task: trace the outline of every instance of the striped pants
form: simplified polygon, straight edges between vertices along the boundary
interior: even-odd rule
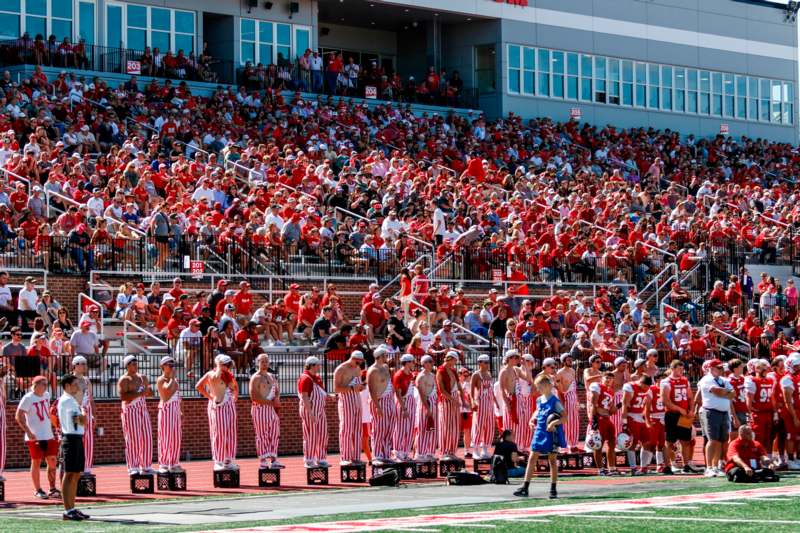
[[[397,422],[395,426],[393,437],[393,446],[397,459],[404,459],[410,457],[414,439],[414,430],[416,415],[416,396],[410,391],[402,400],[402,405],[398,404],[397,409]],[[405,406],[405,411],[403,411],[403,406]]]
[[[528,449],[532,442],[532,429],[530,425],[530,421],[533,411],[532,395],[527,395],[519,394],[517,404],[517,424],[514,429],[515,441],[520,449]]]
[[[618,434],[622,432],[623,423],[621,410],[617,410],[617,412],[612,415],[611,420],[613,424],[615,429],[615,433]],[[619,405],[623,400],[623,391],[616,391],[614,395],[614,401],[615,405]]]
[[[180,462],[181,441],[182,435],[181,404],[180,400],[173,400],[159,406],[158,417],[158,462],[161,467],[171,467],[178,466]]]
[[[121,416],[125,445],[126,464],[128,469],[144,469],[152,467],[152,430],[150,418],[146,405],[144,401],[137,401],[127,406],[123,404]]]
[[[339,433],[340,459],[346,461],[359,461],[361,457],[362,435],[362,406],[359,392],[350,391],[348,392],[339,394],[337,406],[339,421]]]
[[[253,403],[251,407],[251,413],[255,435],[255,439],[257,456],[261,459],[270,458],[277,458],[280,433],[280,420],[273,406],[269,405]]]
[[[387,394],[378,399],[378,404],[381,410],[380,416],[377,412],[375,403],[370,399],[370,408],[373,420],[371,431],[371,441],[373,453],[376,459],[387,459],[391,458],[392,444],[392,440],[396,419],[396,406],[394,394]]]
[[[237,430],[237,419],[236,406],[234,401],[230,399],[225,399],[221,404],[217,404],[213,401],[209,401],[208,406],[209,430],[211,444],[212,458],[215,463],[233,462],[235,459],[238,439]]]
[[[85,404],[86,415],[86,422],[84,428],[83,442],[85,458],[84,472],[91,472],[93,465],[94,430],[94,421],[91,403]]]
[[[492,445],[494,434],[494,413],[493,409],[494,405],[490,394],[480,394],[478,402],[479,402],[477,411],[473,414],[472,425],[472,446],[477,450],[480,448],[487,448]]]
[[[436,426],[437,420],[437,403],[435,395],[430,395],[427,401],[428,413],[419,405],[417,409],[416,422],[416,452],[417,456],[431,456],[435,455],[437,444],[437,430]],[[429,418],[426,414],[430,413],[433,423],[429,425]],[[420,399],[420,404],[425,400]]]
[[[328,433],[327,424],[327,420],[323,407],[314,408],[312,401],[312,411],[308,412],[305,408],[304,403],[301,399],[299,406],[299,410],[302,422],[303,436],[303,450],[304,460],[309,461],[316,461],[325,460],[327,456]]]
[[[565,436],[568,448],[574,448],[578,446],[579,440],[580,425],[579,406],[576,390],[568,390],[564,396],[564,407],[565,411],[564,416],[564,424]]]
[[[6,461],[6,413],[5,404],[2,402],[0,402],[0,474],[1,476],[4,472]]]
[[[460,433],[460,408],[457,402],[441,401],[438,407],[438,432],[440,453],[443,455],[455,455],[458,447],[458,441]]]

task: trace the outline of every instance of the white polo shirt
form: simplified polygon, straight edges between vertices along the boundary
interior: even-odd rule
[[[733,391],[733,387],[727,379],[721,376],[717,378],[708,373],[698,382],[698,388],[700,391],[702,399],[702,407],[705,409],[710,409],[725,412],[730,412],[731,400],[727,398],[718,396],[712,393],[711,388],[716,387],[723,388],[729,391]]]

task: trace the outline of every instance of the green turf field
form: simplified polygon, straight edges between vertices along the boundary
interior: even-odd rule
[[[665,508],[642,507],[633,511],[594,512],[568,516],[548,516],[484,522],[456,527],[446,526],[427,526],[424,531],[448,533],[459,531],[488,531],[494,529],[511,532],[526,532],[540,528],[556,532],[571,532],[580,531],[609,533],[628,532],[664,532],[709,531],[713,528],[727,532],[761,531],[775,533],[800,531],[800,498],[779,498],[753,500],[734,500],[721,504],[688,504]],[[343,514],[315,517],[313,523],[331,521],[411,516],[522,508],[528,508],[645,497],[682,495],[753,488],[729,483],[723,479],[699,479],[689,487],[669,487],[678,483],[660,479],[652,484],[653,490],[632,492],[598,487],[599,495],[590,497],[563,497],[554,501],[545,499],[549,485],[544,479],[531,485],[531,498],[493,504],[466,505],[352,514]],[[33,532],[68,531],[126,533],[142,531],[166,533],[288,524],[306,524],[313,521],[308,517],[286,520],[249,522],[239,521],[230,523],[184,526],[163,526],[93,521],[78,524],[53,520],[16,518],[0,512],[0,532]],[[800,485],[800,477],[786,477],[780,484]],[[497,488],[512,491],[515,486]]]

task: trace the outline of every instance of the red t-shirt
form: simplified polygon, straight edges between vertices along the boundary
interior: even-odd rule
[[[300,294],[297,292],[288,292],[284,297],[284,301],[286,309],[291,313],[298,314],[299,312],[299,306]]]
[[[253,297],[252,293],[239,290],[234,297],[234,304],[235,304],[237,313],[243,315],[250,315],[252,311],[253,301]]]
[[[365,305],[362,310],[366,323],[376,328],[381,326],[385,318],[385,312],[382,306],[378,302]]]
[[[402,396],[405,396],[413,379],[413,375],[410,373],[406,373],[400,369],[394,373],[392,380],[392,384],[394,389],[400,392]]]
[[[298,380],[297,385],[298,393],[301,394],[305,393],[311,395],[315,384],[319,385],[321,387],[323,386],[321,377],[317,375],[311,375],[308,371],[304,371]]]
[[[732,460],[733,456],[737,456],[743,461],[748,464],[753,468],[758,467],[761,458],[767,454],[762,444],[755,440],[745,440],[740,437],[729,443],[725,471],[726,473],[737,465]],[[752,461],[755,461],[755,467],[754,465]]]
[[[315,307],[311,306],[304,306],[300,308],[298,316],[298,323],[303,322],[309,323],[313,325],[317,317],[317,312]]]

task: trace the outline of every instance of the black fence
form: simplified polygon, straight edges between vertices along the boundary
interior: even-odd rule
[[[146,57],[145,51],[85,44],[86,43],[72,44],[68,50],[60,48],[61,42],[51,43],[45,41],[25,40],[21,39],[0,42],[0,62],[6,65],[28,64],[59,68],[122,74],[139,74],[153,77],[227,84],[237,83],[233,62],[229,60],[211,59],[200,62],[193,56],[189,57],[190,51],[185,51],[185,56],[175,55],[175,65],[166,66],[163,54],[159,66]],[[139,72],[131,71],[129,62],[133,62],[140,68]]]

